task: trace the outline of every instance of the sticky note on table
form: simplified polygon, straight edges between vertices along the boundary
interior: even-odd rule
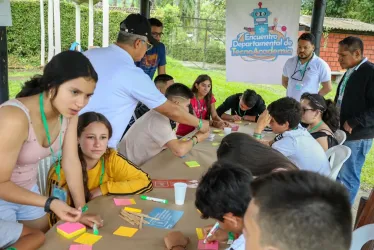
[[[121,226],[112,234],[119,236],[129,237],[133,237],[134,235],[138,230],[139,229],[127,227]]]
[[[68,239],[70,239],[86,232],[86,228],[83,224],[79,223],[73,223],[67,222],[57,226],[57,232],[61,235]]]
[[[124,210],[130,212],[136,213],[140,213],[143,211],[140,209],[128,207],[125,207]]]
[[[201,228],[196,228],[196,231],[198,240],[204,240],[204,238],[203,229]]]
[[[217,129],[212,131],[215,133],[219,133],[223,131],[221,130],[219,130]]]
[[[211,144],[214,146],[219,146],[221,144],[219,142],[215,142]]]
[[[217,241],[210,243],[208,243],[204,244],[204,240],[199,240],[198,245],[198,249],[201,250],[218,250],[219,248],[219,243]]]
[[[113,198],[114,202],[116,206],[123,206],[136,204],[135,200],[133,199],[123,199]]]
[[[220,133],[220,134],[218,135],[222,137],[226,135],[222,133]]]
[[[241,124],[243,122],[241,121],[235,121],[236,124]]]
[[[82,244],[90,245],[91,246],[101,239],[103,237],[99,235],[96,235],[88,233],[85,233],[79,237],[78,238],[74,240],[74,242]]]
[[[196,161],[189,161],[184,163],[186,164],[186,165],[191,168],[198,167],[200,167],[200,164]]]
[[[148,215],[153,218],[157,218],[159,220],[155,220],[150,218],[146,218],[144,219],[150,223],[144,225],[146,226],[159,228],[166,229],[172,229],[179,220],[180,220],[184,213],[183,211],[165,209],[161,208],[154,208]]]
[[[70,246],[69,250],[92,250],[92,246],[88,245],[76,244],[74,245],[70,245]]]

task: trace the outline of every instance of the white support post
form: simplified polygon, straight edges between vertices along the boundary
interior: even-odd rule
[[[55,54],[54,47],[54,27],[53,8],[53,0],[48,0],[48,61],[50,61]]]
[[[75,30],[76,34],[76,39],[75,39],[77,43],[79,43],[78,47],[77,48],[80,52],[81,44],[80,28],[81,24],[80,26],[81,16],[80,5],[76,4],[76,26]]]
[[[109,43],[109,1],[107,0],[102,0],[103,10],[103,37],[102,46],[104,47],[108,47]]]
[[[54,15],[55,41],[55,54],[59,54],[61,51],[61,37],[60,18],[60,0],[54,0]]]
[[[41,32],[41,66],[44,66],[45,64],[45,27],[44,10],[44,1],[42,0],[40,0],[40,14]]]
[[[93,0],[89,0],[89,25],[88,42],[88,47],[93,46],[94,36],[94,11]]]

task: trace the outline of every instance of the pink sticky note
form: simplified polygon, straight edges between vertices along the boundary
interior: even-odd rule
[[[83,228],[85,228],[85,226],[83,224],[79,223],[73,223],[67,222],[62,224],[58,226],[57,227],[57,228],[67,233],[68,234],[72,233]]]
[[[116,206],[124,206],[136,204],[134,200],[135,199],[121,199],[113,198],[114,202]]]
[[[204,240],[199,240],[198,245],[198,249],[201,250],[218,250],[219,248],[219,243],[217,241],[209,243],[204,244]]]
[[[92,246],[88,245],[74,244],[76,245],[70,245],[70,246],[69,250],[92,250]]]

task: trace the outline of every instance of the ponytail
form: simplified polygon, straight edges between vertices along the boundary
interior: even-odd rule
[[[16,96],[16,98],[26,97],[38,94],[43,92],[44,91],[44,87],[42,85],[42,75],[36,75],[29,80],[30,81],[25,82],[21,90]]]
[[[83,181],[84,190],[85,198],[85,202],[88,202],[90,199],[91,195],[90,191],[88,187],[88,177],[87,168],[87,164],[83,156],[83,153],[80,147],[78,147],[78,153],[81,164],[82,169]]]
[[[339,114],[337,109],[335,105],[332,100],[328,99],[330,100],[326,100],[326,105],[327,107],[325,111],[323,112],[322,119],[329,127],[332,131],[333,132],[337,132],[335,131],[339,129]]]

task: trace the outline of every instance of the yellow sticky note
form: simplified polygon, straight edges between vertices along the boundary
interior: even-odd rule
[[[241,121],[235,121],[236,124],[241,124],[243,122]]]
[[[75,239],[74,243],[75,242],[78,243],[92,246],[94,244],[102,238],[102,236],[98,235],[96,235],[88,233],[84,233],[84,234],[79,237],[80,238]]]
[[[125,226],[121,226],[112,234],[119,236],[129,237],[133,237],[134,235],[134,234],[139,230],[135,228],[123,227]]]
[[[198,167],[200,167],[200,164],[196,161],[188,161],[190,162],[185,162],[186,165],[191,168]]]
[[[133,208],[129,207],[125,207],[124,210],[129,212],[140,213],[143,211],[140,209]]]
[[[220,134],[218,135],[222,137],[226,135],[222,133],[220,133]]]
[[[216,129],[218,130],[213,130],[214,133],[219,133],[223,131],[221,130]]]
[[[202,228],[196,228],[196,232],[197,234],[198,240],[204,240],[204,237]]]
[[[219,142],[215,142],[211,144],[214,146],[219,146],[221,144]]]

